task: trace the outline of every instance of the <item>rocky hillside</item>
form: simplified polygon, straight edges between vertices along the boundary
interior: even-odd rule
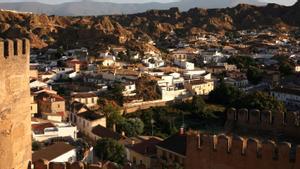
[[[42,48],[50,46],[59,46],[63,45],[67,48],[78,46],[84,46],[90,49],[96,50],[104,46],[111,44],[122,45],[133,48],[137,47],[141,50],[145,50],[151,48],[156,48],[145,42],[152,40],[156,40],[161,37],[167,35],[173,30],[180,36],[185,36],[207,31],[219,33],[243,29],[257,29],[267,27],[273,27],[278,30],[283,29],[290,29],[300,26],[300,0],[293,6],[289,7],[272,4],[262,7],[243,4],[238,5],[232,8],[214,9],[207,9],[195,8],[191,9],[186,12],[180,12],[178,8],[172,8],[168,10],[152,10],[142,13],[129,15],[97,16],[70,17],[41,15],[25,13],[20,13],[4,11],[0,11],[0,37],[7,38],[27,37],[31,39],[33,48]]]

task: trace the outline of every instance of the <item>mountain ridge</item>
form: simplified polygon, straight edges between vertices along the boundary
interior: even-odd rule
[[[146,51],[151,48],[155,50],[155,46],[147,43],[152,40],[156,42],[166,37],[171,36],[171,32],[176,32],[177,36],[183,38],[196,35],[200,35],[204,32],[208,32],[223,35],[227,32],[234,32],[240,30],[259,30],[272,27],[273,31],[290,30],[299,29],[300,25],[300,7],[299,2],[292,6],[283,6],[275,4],[269,4],[265,6],[257,6],[245,4],[240,4],[232,8],[209,9],[197,8],[193,8],[185,12],[181,12],[178,8],[172,8],[165,10],[151,10],[141,13],[125,15],[95,16],[79,16],[75,17],[67,16],[50,16],[43,14],[18,13],[6,11],[0,11],[0,37],[5,38],[19,38],[26,37],[30,39],[33,48],[46,48],[51,47],[68,46],[65,48],[86,47],[94,51],[112,45],[121,45],[133,50]]]
[[[168,9],[172,7],[178,7],[181,11],[185,11],[189,9],[194,7],[209,8],[214,8],[231,7],[235,6],[241,2],[241,0],[204,0],[182,0],[177,2],[163,3],[156,2],[142,3],[119,3],[106,2],[88,1],[68,2],[60,4],[55,5],[51,4],[46,4],[38,2],[22,2],[4,3],[0,3],[0,8],[3,9],[14,10],[26,12],[31,12],[40,14],[44,13],[48,15],[71,16],[79,16],[102,15],[129,14],[144,12],[148,10],[155,9]],[[244,3],[252,4],[257,5],[265,5],[265,3],[262,3],[256,0],[243,0]]]

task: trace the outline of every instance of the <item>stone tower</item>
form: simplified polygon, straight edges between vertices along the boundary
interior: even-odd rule
[[[29,161],[31,160],[31,129],[30,100],[29,77],[29,67],[30,45],[29,41],[26,39],[21,39],[10,40],[0,40],[0,169],[27,169]]]

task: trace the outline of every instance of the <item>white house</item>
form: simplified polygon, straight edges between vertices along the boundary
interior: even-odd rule
[[[166,101],[170,101],[175,99],[179,99],[184,97],[188,94],[186,89],[184,87],[184,80],[179,73],[172,73],[168,75],[166,75],[161,77],[161,79],[157,81],[158,86],[162,96],[162,100]]]
[[[72,102],[76,101],[84,104],[88,107],[92,107],[97,105],[98,103],[99,97],[93,92],[75,92],[71,93],[71,98]]]
[[[165,63],[163,59],[159,57],[147,57],[147,58],[142,60],[143,64],[146,66],[148,67],[146,68],[152,69],[161,67],[165,65]]]
[[[275,97],[278,100],[283,102],[287,105],[291,106],[300,107],[300,89],[298,88],[283,87],[279,87],[277,88],[276,88],[271,91],[271,95]]]
[[[204,52],[202,52],[200,56],[201,59],[204,64],[213,63],[217,63],[227,61],[225,60],[231,56],[228,55],[224,55],[223,53],[216,51],[214,52],[208,51]]]
[[[42,122],[32,122],[32,134],[33,140],[41,142],[46,141],[57,138],[71,138],[74,140],[78,139],[77,138],[77,127],[72,125],[68,123],[60,123]]]
[[[74,71],[74,69],[72,68],[57,68],[52,70],[55,74],[54,78],[53,76],[52,79],[55,80],[65,79],[69,78],[69,73]]]
[[[176,60],[178,59],[174,60],[174,63],[175,65],[180,67],[181,68],[188,70],[194,70],[195,68],[194,63],[185,61],[186,60]]]
[[[249,84],[249,82],[247,78],[242,77],[230,78],[232,77],[228,77],[224,79],[224,82],[227,84],[234,86],[238,88],[244,88],[248,86]]]
[[[185,88],[189,90],[189,91],[195,95],[207,95],[212,91],[214,90],[214,81],[210,81],[204,80],[198,79],[200,80],[190,80],[186,81],[185,86]]]
[[[73,146],[69,144],[61,142],[57,143],[56,143],[38,151],[34,152],[32,155],[32,162],[34,163],[39,160],[42,159],[44,159],[50,162],[54,162],[63,163],[67,162],[72,163],[76,161],[77,161],[76,151],[76,147]]]
[[[31,80],[30,81],[30,85],[29,83],[30,87],[31,88],[41,88],[49,86],[45,83],[39,80],[35,79]]]
[[[70,115],[70,119],[77,127],[79,131],[88,137],[93,138],[92,130],[94,126],[100,125],[106,127],[106,118],[105,116],[90,110],[87,108],[83,108],[82,111],[75,112],[71,112]]]
[[[164,101],[172,101],[172,100],[184,98],[188,93],[186,89],[182,86],[181,87],[176,85],[172,86],[165,87],[167,86],[161,87],[160,88],[163,102]]]
[[[136,90],[136,86],[135,83],[129,82],[127,84],[126,82],[124,88],[123,93],[122,91],[123,96],[135,96],[136,94],[134,91]]]
[[[170,73],[172,74],[162,76],[160,80],[157,81],[158,86],[163,87],[163,86],[167,87],[169,86],[173,86],[177,84],[183,84],[184,82],[184,78],[180,76],[182,75],[178,73]]]
[[[190,79],[199,79],[201,77],[206,75],[206,71],[205,70],[201,70],[197,69],[199,70],[186,70],[183,75],[185,78]]]

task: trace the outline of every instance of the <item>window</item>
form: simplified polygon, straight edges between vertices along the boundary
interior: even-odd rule
[[[172,159],[172,155],[173,154],[169,153],[169,159]]]
[[[32,106],[30,106],[31,110],[33,110]]]
[[[58,104],[57,107],[60,108],[60,104]]]
[[[178,156],[175,156],[175,162],[177,162],[178,164],[179,160]]]
[[[68,162],[73,162],[73,157],[70,157],[68,160]]]
[[[163,151],[163,153],[162,158],[166,158],[167,156],[165,151]]]

